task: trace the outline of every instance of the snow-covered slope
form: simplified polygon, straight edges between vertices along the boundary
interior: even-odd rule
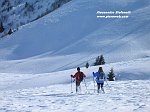
[[[38,71],[40,72],[37,74],[33,74],[9,73],[1,73],[0,76],[0,90],[18,89],[22,89],[40,87],[44,87],[50,85],[59,84],[63,84],[70,83],[70,75],[76,73],[76,69],[75,68],[68,70],[56,72],[48,73],[40,73],[43,69],[42,67],[37,69],[39,69]],[[103,68],[106,74],[108,74],[108,73],[112,67],[114,68],[116,77],[116,80],[149,80],[150,78],[150,72],[149,68],[150,58],[146,58],[144,59],[140,59],[126,62],[122,62],[114,63],[103,65]],[[93,66],[95,67],[85,68],[81,68],[83,72],[87,75],[87,78],[85,78],[89,81],[92,80],[92,74],[93,70],[95,72],[97,71],[99,66]],[[7,70],[10,71],[11,71],[11,69]]]
[[[27,89],[12,91],[14,90],[6,91],[0,91],[0,111],[3,112],[9,111],[14,112],[26,111],[31,112],[84,112],[100,112],[98,111],[105,112],[149,112],[150,108],[150,89],[149,85],[150,81],[148,80],[146,81],[126,81],[114,82],[110,82],[108,83],[112,85],[111,86],[110,90],[109,88],[106,84],[104,89],[108,92],[105,94],[100,94],[94,93],[93,87],[93,83],[91,82],[87,83],[88,85],[88,89],[90,89],[90,93],[88,94],[84,93],[84,88],[85,90],[84,82],[82,85],[83,93],[81,94],[76,94],[74,93],[70,94],[70,84],[58,85],[49,86],[44,88],[42,86],[41,88]],[[74,84],[73,87],[74,89]]]
[[[92,64],[98,55],[103,54],[105,58],[107,63],[112,62],[126,61],[134,59],[142,58],[150,56],[150,37],[149,39],[150,31],[150,21],[150,4],[149,0],[133,0],[132,2],[129,0],[120,0],[117,2],[114,0],[108,0],[104,1],[100,0],[73,0],[57,10],[42,18],[25,26],[21,27],[19,31],[11,35],[6,38],[0,40],[0,60],[1,58],[0,68],[2,72],[34,73],[55,71],[62,70],[78,66],[84,65],[89,60]],[[128,19],[100,19],[96,18],[97,14],[95,13],[98,11],[123,11],[132,11]],[[43,71],[38,71],[41,66]]]
[[[9,111],[14,112],[22,111],[37,112],[63,112],[61,111],[70,112],[83,112],[87,111],[100,112],[98,111],[105,112],[135,112],[149,112],[150,106],[150,85],[149,87],[150,81],[150,72],[149,65],[150,61],[149,57],[144,59],[136,60],[127,62],[123,62],[108,64],[102,67],[107,75],[111,67],[114,67],[116,76],[118,80],[116,81],[109,81],[104,83],[105,94],[102,93],[98,94],[96,92],[96,85],[94,86],[92,75],[92,71],[96,72],[99,66],[87,68],[80,68],[87,76],[85,80],[81,83],[81,87],[82,91],[77,94],[75,92],[75,82],[72,83],[72,89],[73,93],[71,93],[71,83],[70,74],[74,74],[76,71],[76,69],[72,69],[64,71],[50,73],[40,74],[23,74],[1,73],[0,76],[0,111],[3,112]],[[86,88],[87,85],[87,90]]]
[[[96,0],[73,0],[44,17],[27,25],[23,26],[16,32],[6,38],[0,39],[0,112],[45,112],[87,112],[91,111],[96,112],[149,112],[150,108],[150,68],[149,70],[150,62],[150,17],[150,0]],[[85,65],[88,60],[90,63],[94,63],[96,57],[101,54],[105,56],[106,64],[102,66],[106,75],[113,66],[116,77],[116,81],[106,83],[104,84],[105,94],[98,94],[95,92],[96,88],[93,81],[92,72],[96,72],[100,66],[91,66],[88,68],[82,67],[81,69],[87,76],[85,80],[81,84],[82,91],[76,95],[75,90],[75,82],[71,83],[70,75],[76,73],[76,67]],[[117,11],[132,11],[128,19],[100,19],[96,18],[96,11]]]

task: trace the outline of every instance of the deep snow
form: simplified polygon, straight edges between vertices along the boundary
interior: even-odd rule
[[[22,27],[20,27],[19,31],[9,36],[0,40],[0,111],[3,112],[50,112],[48,111],[55,112],[83,112],[87,111],[100,112],[149,112],[150,108],[150,68],[149,70],[150,62],[150,40],[149,35],[150,23],[149,25],[150,17],[150,4],[149,0],[132,0],[134,1],[126,0],[108,0],[104,1],[100,0],[72,0],[72,1],[50,14],[36,21]],[[73,82],[73,89],[74,93],[70,93],[71,91],[70,75],[76,73],[76,66],[84,66],[88,60],[91,64],[95,61],[95,57],[103,53],[106,60],[106,64],[102,66],[106,75],[113,66],[117,80],[113,82],[108,81],[109,87],[106,82],[104,86],[106,94],[99,93],[101,94],[94,93],[94,86],[92,76],[92,71],[96,72],[99,66],[91,66],[87,69],[83,67],[80,69],[87,75],[86,82],[88,93],[86,93],[85,85],[84,81],[81,85],[83,91],[77,95],[75,92],[75,85]],[[110,19],[101,20],[96,18],[96,10],[110,11],[111,10],[129,10],[132,12],[129,19]]]
[[[70,75],[76,73],[76,68],[64,71],[55,72],[42,74],[22,74],[0,73],[0,111],[3,112],[9,111],[14,112],[24,111],[35,112],[63,112],[61,111],[70,112],[86,112],[84,111],[91,112],[89,111],[97,112],[101,111],[102,112],[121,112],[119,111],[126,112],[149,112],[150,106],[150,70],[149,68],[150,58],[146,58],[144,59],[140,59],[127,62],[128,61],[122,62],[114,63],[103,65],[104,72],[107,74],[112,66],[114,68],[117,80],[113,82],[108,81],[104,86],[105,94],[102,93],[98,94],[96,92],[96,84],[94,88],[94,85],[92,77],[92,71],[96,72],[99,66],[86,68],[80,68],[87,76],[84,82],[81,83],[81,89],[82,89],[81,93],[75,93],[75,83],[73,83],[72,88],[74,93],[71,93],[71,80]],[[85,81],[87,86],[87,91],[85,85]],[[93,91],[95,87],[95,92]]]
[[[85,87],[83,83],[82,86],[83,92],[82,94],[70,93],[70,84],[56,85],[45,87],[29,89],[18,90],[14,91],[4,91],[0,92],[0,111],[3,112],[9,111],[14,112],[20,112],[18,111],[25,112],[25,111],[32,112],[63,112],[61,111],[68,112],[91,112],[89,111],[96,112],[100,112],[98,111],[105,112],[137,112],[149,112],[150,108],[150,85],[149,87],[150,81],[148,80],[144,81],[140,80],[134,81],[126,81],[108,82],[111,88],[109,89],[107,85],[105,85],[105,89],[106,93],[105,94],[99,93],[101,94],[94,93],[93,87],[93,83],[92,81],[87,83],[88,84],[88,88],[89,94],[84,93],[84,89]]]

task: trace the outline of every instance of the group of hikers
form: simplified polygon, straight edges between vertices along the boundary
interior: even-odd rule
[[[94,73],[93,71],[93,77],[94,81],[93,79],[94,83],[96,80],[97,86],[97,91],[99,94],[100,91],[100,87],[101,89],[104,94],[104,87],[103,89],[104,81],[106,81],[106,76],[104,72],[102,67],[99,67],[99,68],[98,72]],[[80,89],[81,90],[80,84],[82,81],[83,79],[85,81],[84,77],[85,79],[86,75],[82,72],[80,71],[80,67],[77,68],[77,73],[76,71],[75,75],[71,75],[71,79],[74,78],[75,78],[76,84],[76,92],[80,91],[78,90]]]

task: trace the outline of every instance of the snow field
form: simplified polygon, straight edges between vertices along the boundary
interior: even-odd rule
[[[115,0],[106,0],[106,2],[99,0],[72,0],[72,1],[48,15],[40,19],[22,27],[15,33],[5,38],[1,39],[0,48],[0,112],[92,112],[150,112],[150,68],[149,70],[150,63],[150,40],[149,35],[150,23],[149,25],[150,17],[149,11],[150,9],[150,4],[149,0],[132,0],[134,1],[126,0],[120,0],[116,2]],[[76,66],[84,66],[87,60],[93,63],[96,57],[101,54],[104,54],[107,64],[102,66],[107,75],[112,66],[115,72],[117,81],[112,82],[108,82],[109,86],[105,83],[104,87],[106,94],[102,93],[98,94],[94,92],[94,87],[92,79],[92,71],[96,72],[99,66],[94,67],[92,66],[87,69],[84,67],[80,68],[86,75],[86,84],[89,92],[86,92],[85,84],[83,81],[81,85],[82,90],[81,93],[75,94],[75,85],[73,82],[73,89],[74,93],[71,93],[70,75],[76,73]],[[131,10],[132,12],[129,19],[103,20],[98,20],[95,14],[97,10],[103,10]]]
[[[149,88],[150,81],[148,80],[143,81],[141,80],[136,80],[132,81],[122,81],[108,82],[110,87],[110,88],[105,84],[104,88],[105,88],[106,93],[105,94],[101,93],[97,94],[98,93],[94,93],[93,87],[93,83],[92,81],[88,82],[87,83],[89,93],[86,93],[85,90],[84,81],[81,85],[82,89],[82,93],[77,94],[75,93],[70,93],[70,84],[60,84],[37,88],[27,89],[12,90],[6,91],[1,91],[0,94],[0,111],[3,112],[9,111],[12,112],[20,112],[18,111],[27,112],[49,112],[47,111],[54,112],[63,112],[61,111],[70,112],[86,112],[84,111],[91,112],[89,111],[98,112],[98,111],[105,112],[120,112],[118,111],[127,112],[147,112],[150,108],[150,86]],[[73,84],[73,88],[75,88],[75,84]]]
[[[106,82],[104,83],[105,94],[101,92],[96,94],[96,85],[94,90],[94,85],[92,77],[92,73],[97,71],[99,66],[86,68],[80,68],[87,76],[85,80],[81,83],[81,87],[82,91],[78,93],[75,93],[75,83],[72,83],[73,94],[71,91],[71,81],[70,74],[74,74],[76,71],[76,69],[72,69],[58,72],[38,74],[30,74],[0,73],[0,112],[42,112],[63,112],[61,111],[70,112],[86,112],[84,111],[91,112],[89,111],[97,112],[101,111],[102,112],[121,112],[119,111],[126,112],[149,112],[150,106],[150,83],[149,66],[149,62],[150,58],[134,60],[127,62],[122,62],[114,63],[103,65],[104,71],[107,75],[111,67],[114,67],[114,71],[118,78],[118,80],[113,82],[108,81],[108,86]],[[85,85],[85,81],[87,86],[87,91]]]

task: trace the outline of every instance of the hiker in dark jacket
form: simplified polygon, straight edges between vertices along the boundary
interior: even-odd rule
[[[104,86],[104,81],[106,81],[106,76],[104,72],[103,71],[102,67],[99,67],[99,68],[98,72],[94,73],[93,71],[93,77],[94,77],[97,84],[97,91],[99,94],[100,87],[101,89],[104,93],[103,84]]]
[[[80,84],[84,77],[85,79],[86,75],[82,72],[81,73],[79,66],[77,69],[77,73],[74,74],[76,75],[71,75],[71,77],[76,79],[76,92],[78,92],[78,91],[79,86],[81,91],[81,89]]]

